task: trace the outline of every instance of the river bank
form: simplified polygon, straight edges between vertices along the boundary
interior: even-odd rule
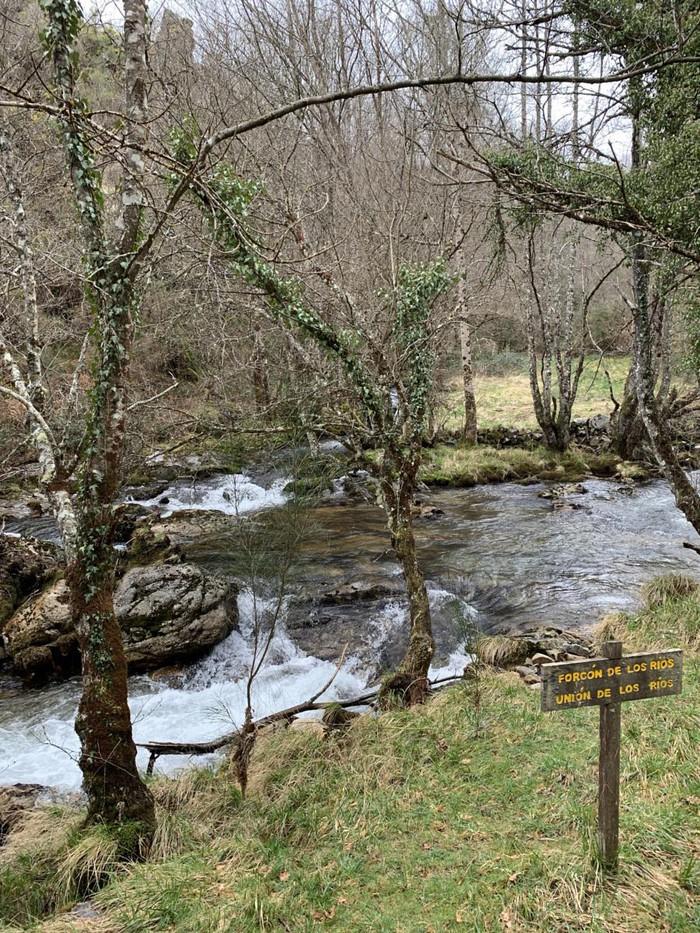
[[[347,731],[324,737],[314,728],[266,733],[255,748],[248,799],[242,801],[227,768],[193,770],[174,781],[159,777],[152,785],[158,801],[160,830],[151,860],[144,865],[116,866],[111,861],[107,836],[77,832],[78,812],[63,809],[33,812],[0,853],[0,914],[10,930],[29,929],[37,918],[59,913],[36,928],[48,933],[79,929],[89,931],[191,930],[283,928],[351,931],[448,929],[616,933],[689,932],[698,928],[700,883],[697,863],[700,724],[700,603],[697,592],[670,600],[662,587],[652,608],[614,623],[629,649],[674,645],[686,649],[684,695],[660,701],[625,704],[623,717],[621,867],[614,883],[604,882],[596,865],[594,841],[597,710],[584,708],[559,715],[539,712],[539,694],[513,675],[490,672],[436,697],[424,707],[354,720]],[[96,882],[102,890],[75,914],[68,913]]]

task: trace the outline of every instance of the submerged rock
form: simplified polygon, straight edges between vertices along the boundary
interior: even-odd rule
[[[149,567],[130,569],[119,582],[115,592],[115,610],[123,632],[127,659],[130,671],[144,671],[199,657],[228,635],[238,623],[235,585],[190,564],[170,565],[157,564]],[[1,628],[7,656],[15,671],[27,682],[34,684],[71,675],[79,670],[79,656],[66,583],[61,580],[19,609]]]
[[[357,581],[346,582],[337,587],[319,592],[315,597],[319,605],[329,605],[358,600],[370,600],[382,598],[402,596],[405,594],[405,588],[400,584],[387,581],[369,580],[355,580]]]
[[[539,498],[555,500],[570,496],[586,494],[588,490],[582,483],[568,483],[551,486],[537,494]]]
[[[402,578],[385,580],[376,576],[362,581],[347,581],[334,587],[298,594],[289,601],[285,623],[286,630],[292,642],[304,653],[325,661],[336,662],[341,654],[360,666],[369,678],[396,669],[407,649],[409,632],[408,604]],[[428,588],[435,645],[434,667],[449,663],[452,652],[463,652],[468,631],[475,623],[464,600],[429,583]]]

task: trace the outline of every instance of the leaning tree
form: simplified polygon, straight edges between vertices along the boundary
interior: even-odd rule
[[[571,84],[575,90],[585,86],[584,66],[588,74],[611,63],[627,76],[601,102],[599,94],[588,102],[588,126],[596,129],[587,142],[569,130],[543,144],[530,138],[518,146],[511,138],[507,146],[480,152],[481,163],[494,183],[528,211],[563,216],[609,233],[626,252],[633,290],[634,353],[632,417],[638,408],[652,450],[673,489],[679,507],[696,529],[700,530],[700,496],[680,463],[674,445],[664,401],[663,371],[657,364],[660,313],[670,291],[700,268],[700,230],[697,195],[700,178],[700,136],[696,93],[700,80],[700,13],[694,0],[685,0],[666,6],[647,0],[568,0],[551,12],[549,58],[580,63],[571,73]],[[598,146],[598,137],[623,116],[632,132],[628,164],[624,164],[611,147],[606,152]],[[548,69],[539,69],[535,80],[540,81]],[[690,306],[691,318],[698,313]]]

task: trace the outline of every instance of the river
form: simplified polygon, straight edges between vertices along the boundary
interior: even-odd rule
[[[432,490],[426,500],[444,514],[417,522],[419,547],[435,616],[438,647],[434,674],[459,673],[466,662],[463,633],[466,622],[484,631],[510,631],[548,624],[575,630],[593,623],[605,612],[637,606],[641,584],[657,575],[676,572],[700,575],[700,558],[681,544],[700,540],[675,506],[669,488],[659,480],[629,489],[614,481],[587,480],[586,493],[566,498],[571,507],[556,509],[540,495],[544,485],[503,484],[465,489]],[[231,728],[243,715],[245,674],[251,655],[253,599],[245,588],[239,598],[241,625],[210,656],[190,667],[176,687],[148,676],[131,677],[131,703],[136,740],[203,741]],[[78,743],[72,726],[81,684],[75,680],[37,690],[23,690],[0,680],[0,783],[33,782],[69,791],[79,788]],[[314,530],[302,547],[294,577],[308,591],[351,580],[397,583],[401,576],[389,549],[381,511],[369,504],[330,502],[309,510]],[[308,698],[332,677],[343,644],[335,636],[318,652],[282,622],[254,691],[255,715],[260,716]],[[389,596],[335,610],[344,626],[364,626],[355,654],[347,657],[325,698],[358,693],[377,673],[369,658],[400,640],[405,629],[405,607],[400,597]],[[286,498],[279,478],[264,485],[241,475],[217,477],[192,486],[182,482],[149,503],[164,514],[194,507],[230,514],[233,527],[241,513],[282,506]],[[210,569],[232,573],[238,565],[232,541],[219,531],[196,542],[195,559]],[[51,522],[34,520],[7,526],[5,531],[53,536]],[[188,763],[184,758],[161,759],[157,769],[172,771]]]

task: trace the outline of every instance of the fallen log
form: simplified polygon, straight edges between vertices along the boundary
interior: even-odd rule
[[[213,740],[202,742],[181,742],[153,741],[137,743],[137,747],[147,749],[150,754],[147,770],[148,775],[152,774],[157,759],[162,756],[183,755],[197,756],[211,754],[227,746],[235,745],[239,741],[241,733],[238,728]],[[359,696],[342,700],[317,702],[317,696],[288,708],[268,715],[253,722],[252,727],[254,732],[266,726],[279,722],[289,723],[300,714],[313,711],[323,711],[332,707],[347,709],[357,706],[373,706],[379,695],[381,687],[379,686]],[[460,675],[431,680],[429,684],[432,689],[445,687],[462,679]]]

